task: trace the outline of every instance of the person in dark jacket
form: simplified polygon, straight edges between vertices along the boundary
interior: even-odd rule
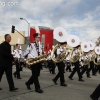
[[[91,99],[94,100],[98,100],[100,96],[100,84],[99,84],[90,96]]]
[[[14,61],[13,55],[11,53],[11,45],[9,43],[11,40],[11,36],[8,34],[6,34],[5,37],[5,41],[4,42],[0,44],[0,82],[2,78],[4,71],[6,74],[7,79],[9,86],[9,90],[12,91],[16,90],[19,88],[15,88],[14,85],[14,84],[12,76],[12,61]]]

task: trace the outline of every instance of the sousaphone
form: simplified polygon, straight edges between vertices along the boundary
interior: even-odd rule
[[[91,52],[92,58],[91,56],[91,61],[94,61],[96,57],[96,54],[94,50],[95,48],[95,43],[94,43],[91,41],[88,42],[90,47],[89,47],[91,51],[90,54]]]
[[[90,46],[88,42],[82,42],[81,44],[81,48],[83,52],[83,56],[87,56],[87,59],[84,59],[83,57],[82,65],[88,65],[90,62],[90,55],[89,57]]]
[[[66,42],[66,38],[68,37],[68,34],[64,28],[60,27],[56,27],[53,32],[54,40],[55,38],[58,42],[58,44],[52,49],[51,54],[51,59],[56,63],[62,62],[65,58],[67,56],[67,52],[65,47],[64,50],[64,51],[58,55],[56,57],[55,55],[55,51],[57,54],[57,49],[61,46],[60,43]]]
[[[78,51],[76,55],[73,55],[74,51],[77,51],[75,50],[79,51],[77,49],[76,47],[80,44],[80,39],[76,36],[74,35],[70,35],[67,39],[67,44],[72,47],[73,47],[72,51],[70,53],[70,61],[73,63],[77,62],[79,60],[81,52],[80,54],[80,50],[79,53]]]
[[[100,55],[100,47],[98,46],[96,47],[95,48],[96,58],[98,58],[96,57]],[[94,59],[94,64],[96,65],[100,65],[100,59],[99,61],[95,61]]]

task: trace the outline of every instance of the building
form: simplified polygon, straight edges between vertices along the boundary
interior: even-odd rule
[[[12,45],[12,50],[17,42],[18,44],[25,44],[25,38],[24,37],[25,37],[25,31],[22,31],[20,32],[22,35],[19,34],[18,32],[15,32],[15,33],[10,33],[12,39],[10,43]],[[4,35],[0,36],[0,43],[4,42]],[[22,36],[22,35],[24,35]],[[24,37],[23,36],[24,36]]]
[[[53,29],[47,27],[39,26],[40,36],[40,43],[41,41],[43,51],[47,52],[48,51],[51,49],[52,49],[53,41]],[[30,27],[30,42],[33,42],[34,40],[33,34],[36,33],[35,27]]]

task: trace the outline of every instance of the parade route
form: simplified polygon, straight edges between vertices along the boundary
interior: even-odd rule
[[[0,100],[91,100],[89,96],[90,96],[90,95],[100,82],[100,76],[97,72],[97,76],[92,76],[91,74],[91,78],[87,78],[85,73],[83,76],[83,80],[84,78],[85,82],[82,82],[78,81],[78,79],[77,72],[73,78],[75,80],[69,80],[68,77],[70,73],[71,72],[66,72],[65,75],[65,80],[68,86],[66,87],[64,87],[60,86],[60,83],[58,79],[58,85],[55,85],[52,80],[55,76],[54,74],[50,74],[48,70],[49,69],[44,68],[41,72],[41,74],[39,78],[40,83],[41,87],[42,90],[43,88],[44,93],[40,94],[35,92],[34,85],[34,84],[31,86],[32,90],[28,91],[25,85],[25,82],[28,80],[31,75],[31,71],[29,69],[25,68],[24,68],[22,72],[21,70],[21,78],[23,79],[19,79],[13,78],[14,79],[15,87],[16,87],[20,88],[15,92],[9,92],[8,84],[6,78],[5,73],[3,76],[2,80],[0,84],[0,86],[3,90],[0,91]],[[14,73],[15,68],[14,66],[13,71]],[[56,72],[57,74],[57,70],[56,68]]]

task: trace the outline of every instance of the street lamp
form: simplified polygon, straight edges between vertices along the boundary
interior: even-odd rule
[[[28,23],[28,36],[29,38],[30,28],[30,24],[26,19],[22,18],[19,19],[24,20]]]

